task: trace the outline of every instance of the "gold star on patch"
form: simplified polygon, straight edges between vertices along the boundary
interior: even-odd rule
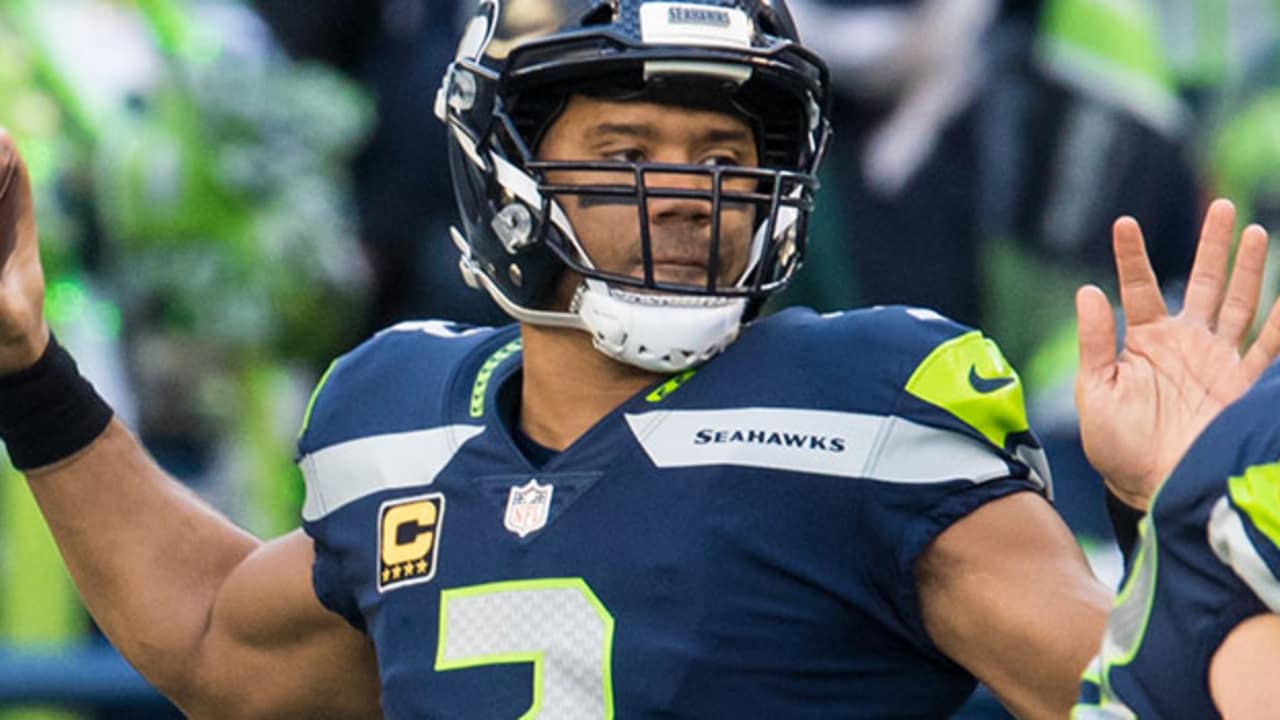
[[[395,579],[399,579],[401,576],[401,569],[399,565],[396,565],[391,568],[392,577]]]
[[[406,577],[410,577],[413,573],[413,564],[410,562],[405,562],[402,566],[402,574]]]
[[[425,560],[419,560],[416,565],[417,574],[425,574],[427,570],[427,564]]]
[[[391,574],[391,570],[385,568],[382,572],[382,578],[383,584],[390,580]]]

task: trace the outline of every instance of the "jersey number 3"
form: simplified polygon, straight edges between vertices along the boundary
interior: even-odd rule
[[[533,702],[520,720],[539,718],[595,719],[614,717],[611,666],[614,619],[585,582],[579,578],[556,578],[493,583],[445,590],[441,592],[439,638],[435,669],[440,671],[496,664],[533,663]]]

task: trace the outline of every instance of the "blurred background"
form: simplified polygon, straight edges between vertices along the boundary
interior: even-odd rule
[[[431,115],[431,99],[471,4],[435,0],[0,0],[0,117],[27,157],[36,191],[51,324],[87,373],[165,467],[247,528],[267,538],[296,527],[303,485],[292,463],[293,441],[310,389],[331,360],[379,328],[403,319],[431,317],[487,324],[506,322],[486,296],[462,285],[447,230],[454,217],[441,128]],[[769,309],[801,303],[826,311],[886,302],[925,305],[986,330],[1022,372],[1033,420],[1054,465],[1057,505],[1108,583],[1119,578],[1099,486],[1080,453],[1070,390],[1075,358],[1072,296],[1078,283],[1110,281],[1109,225],[1120,214],[1134,214],[1144,225],[1158,272],[1176,299],[1207,200],[1228,195],[1248,220],[1280,229],[1280,0],[796,0],[793,9],[806,42],[828,58],[836,85],[835,142],[826,165],[807,269]],[[0,719],[180,718],[99,637],[81,606],[21,479],[0,481]],[[1005,718],[990,696],[981,692],[957,717]]]

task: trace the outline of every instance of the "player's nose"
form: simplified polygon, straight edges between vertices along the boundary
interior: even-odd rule
[[[646,173],[645,180],[647,199],[647,211],[651,222],[660,224],[670,222],[689,222],[705,224],[710,222],[713,206],[711,199],[713,180],[710,174],[705,172],[657,172]]]

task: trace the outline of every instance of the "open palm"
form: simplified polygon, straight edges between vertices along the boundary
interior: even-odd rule
[[[1227,276],[1235,219],[1235,207],[1221,199],[1209,206],[1181,312],[1170,316],[1148,259],[1141,230],[1132,218],[1120,218],[1113,227],[1113,241],[1125,326],[1123,345],[1118,355],[1115,348],[1115,319],[1106,296],[1095,286],[1082,287],[1076,298],[1081,362],[1075,388],[1083,444],[1087,458],[1117,496],[1136,507],[1145,508],[1149,498],[1208,422],[1252,385],[1280,350],[1280,301],[1273,306],[1264,327],[1247,351],[1240,352],[1257,310],[1267,244],[1266,232],[1256,224],[1244,230],[1229,281]]]

